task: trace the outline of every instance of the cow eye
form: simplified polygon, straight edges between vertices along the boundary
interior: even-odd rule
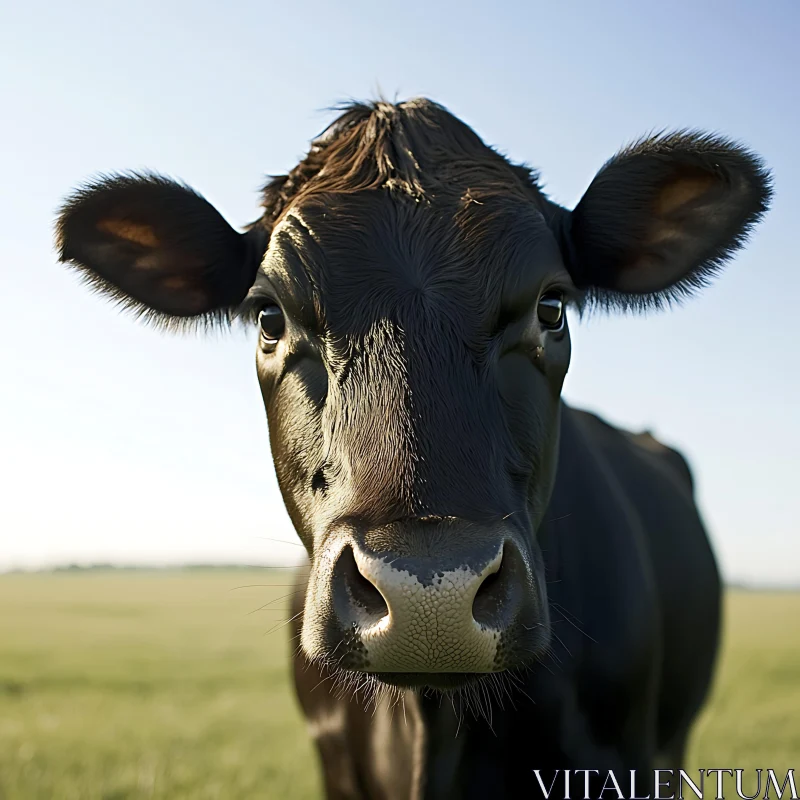
[[[540,299],[537,310],[538,318],[541,324],[547,329],[557,331],[563,327],[565,318],[563,298],[560,293],[554,292],[544,294]]]
[[[274,344],[282,337],[285,327],[285,321],[283,313],[280,307],[273,303],[262,308],[258,315],[258,320],[262,338],[269,344]]]

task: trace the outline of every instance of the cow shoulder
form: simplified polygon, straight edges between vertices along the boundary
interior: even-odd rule
[[[685,483],[690,492],[694,493],[694,478],[688,462],[684,455],[676,449],[665,444],[653,436],[651,432],[634,433],[623,431],[622,433],[632,442],[646,452],[652,454],[681,480]]]
[[[660,686],[658,694],[658,736],[659,748],[681,739],[706,696],[717,648],[720,613],[721,584],[708,535],[694,499],[692,474],[685,458],[676,450],[663,444],[650,433],[633,433],[616,428],[595,415],[585,412],[576,412],[591,443],[603,453],[604,460],[641,519],[659,598],[661,647]]]
[[[645,470],[646,477],[650,480],[664,479],[688,492],[691,497],[694,493],[694,477],[687,459],[681,452],[657,439],[650,431],[634,432],[612,425],[594,413],[582,410],[573,410],[591,436],[594,445],[598,447],[618,474],[624,487],[628,482],[629,467]]]

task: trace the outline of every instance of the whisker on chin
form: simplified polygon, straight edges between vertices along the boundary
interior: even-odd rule
[[[303,612],[301,611],[288,619],[277,625],[272,628],[263,635],[266,636],[286,626],[296,619],[301,616]]]
[[[259,536],[257,539],[266,541],[270,541],[283,544],[300,547],[305,549],[305,546],[300,542],[294,542],[287,540],[280,539],[276,538]]]
[[[457,719],[456,732],[457,737],[467,717],[484,721],[493,732],[493,716],[495,709],[503,710],[507,701],[516,711],[517,707],[515,700],[523,698],[535,706],[535,702],[525,690],[523,675],[530,668],[518,668],[512,671],[482,674],[471,683],[454,689],[441,689],[433,687],[423,687],[411,690],[421,696],[438,698],[439,705],[447,699]],[[368,673],[351,671],[339,668],[343,656],[334,663],[328,657],[318,660],[317,665],[328,673],[311,691],[330,681],[331,690],[338,700],[355,700],[361,703],[365,711],[370,711],[374,717],[383,702],[387,703],[390,714],[400,705],[406,720],[405,696],[409,690],[388,684]]]

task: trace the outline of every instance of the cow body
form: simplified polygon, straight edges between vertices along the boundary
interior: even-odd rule
[[[379,697],[374,708],[358,693],[342,693],[333,678],[297,652],[294,658],[294,675],[299,699],[320,754],[327,796],[334,798],[512,798],[541,796],[534,770],[539,769],[547,787],[556,769],[597,769],[601,777],[610,769],[620,776],[635,768],[649,782],[654,768],[681,768],[689,729],[709,689],[719,639],[721,585],[713,554],[694,500],[691,475],[682,456],[649,436],[622,432],[589,413],[563,408],[558,477],[541,535],[555,635],[549,656],[520,675],[501,702],[487,690],[484,709],[463,709],[458,701],[407,691],[402,699]],[[293,614],[302,613],[305,577],[301,580]],[[295,636],[299,636],[300,620],[293,620]]]
[[[646,793],[652,767],[680,768],[689,728],[708,690],[718,641],[720,584],[712,553],[693,500],[692,476],[682,457],[647,434],[631,435],[564,405],[560,394],[572,355],[566,307],[661,308],[705,286],[768,208],[771,178],[756,155],[723,137],[683,131],[639,140],[606,162],[572,212],[546,198],[532,169],[509,162],[441,106],[421,98],[404,103],[353,104],[313,144],[305,160],[264,187],[262,216],[243,233],[237,233],[208,202],[185,186],[153,174],[108,177],[78,192],[64,205],[57,230],[60,253],[95,287],[154,321],[172,327],[251,320],[258,325],[257,373],[267,415],[274,466],[288,513],[309,555],[309,575],[297,594],[295,675],[299,696],[321,754],[327,792],[331,798],[534,798],[556,770],[600,770],[589,795],[599,795],[603,771],[637,770]]]

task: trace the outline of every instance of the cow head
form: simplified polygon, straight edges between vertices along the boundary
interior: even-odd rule
[[[638,307],[682,297],[705,283],[742,242],[769,202],[769,178],[756,156],[720,137],[680,132],[642,140],[621,151],[602,168],[571,213],[544,197],[531,170],[513,165],[484,144],[472,130],[429,100],[351,106],[317,141],[291,174],[271,181],[264,190],[263,216],[244,233],[235,232],[209,203],[187,187],[151,174],[105,178],[77,192],[64,206],[57,226],[61,258],[77,267],[91,284],[151,319],[171,326],[248,319],[258,328],[257,364],[277,476],[289,514],[311,558],[301,642],[308,657],[403,685],[455,686],[476,674],[501,671],[531,661],[548,645],[549,627],[542,558],[536,543],[557,470],[561,387],[570,362],[570,339],[565,310],[569,304]]]

